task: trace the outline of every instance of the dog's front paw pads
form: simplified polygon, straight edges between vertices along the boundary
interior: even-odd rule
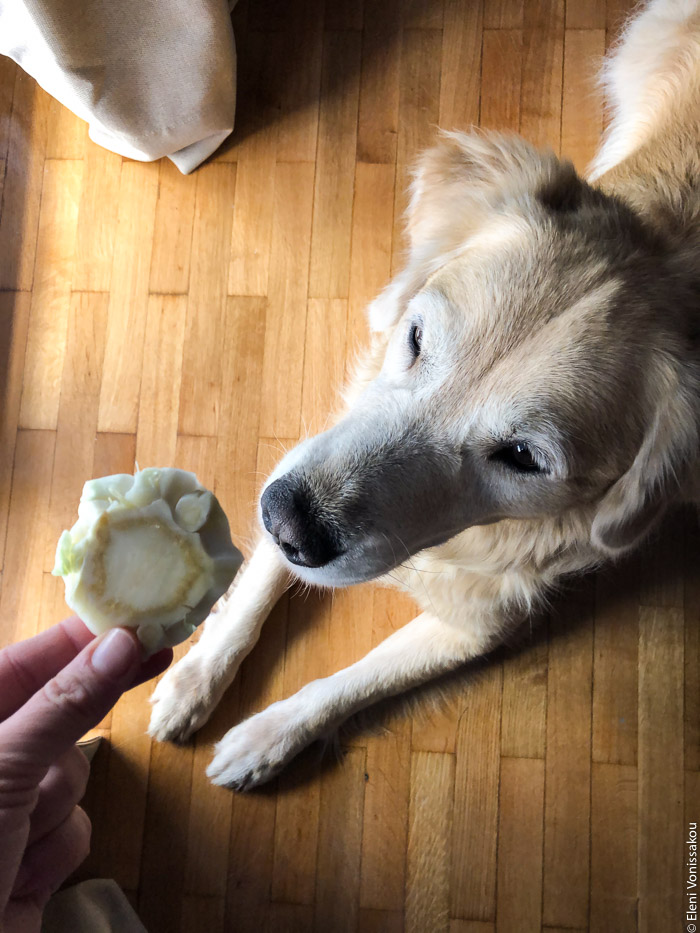
[[[193,663],[185,659],[170,670],[158,684],[151,698],[153,706],[148,732],[154,738],[160,741],[171,741],[177,743],[184,743],[200,728],[205,724],[217,703],[208,690],[208,679],[197,662]]]
[[[272,779],[307,743],[303,730],[293,722],[293,717],[279,703],[272,706],[230,730],[216,746],[216,755],[207,769],[207,774],[213,783],[239,790],[246,790]]]

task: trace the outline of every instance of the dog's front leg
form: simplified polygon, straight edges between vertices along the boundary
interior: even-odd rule
[[[236,582],[204,624],[204,630],[199,640],[181,661],[168,671],[157,686],[151,699],[154,706],[148,732],[156,739],[183,742],[206,722],[235,676],[242,662],[257,641],[265,619],[288,584],[289,575],[280,560],[275,546],[267,539],[261,542]]]
[[[216,746],[216,754],[206,773],[215,783],[241,790],[250,788],[272,778],[300,751],[313,741],[327,734],[358,710],[385,697],[395,695],[458,666],[462,663],[487,651],[493,644],[494,626],[471,626],[463,628],[447,624],[428,614],[423,614],[389,637],[360,661],[329,677],[311,682],[290,698],[273,704],[229,731]]]

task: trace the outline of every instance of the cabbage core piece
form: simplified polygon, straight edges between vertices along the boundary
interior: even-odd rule
[[[242,556],[232,543],[227,518],[215,497],[198,482],[195,474],[172,468],[149,468],[132,475],[121,474],[88,481],[84,487],[78,511],[78,520],[70,531],[64,531],[58,543],[54,573],[64,578],[67,603],[96,635],[116,626],[132,626],[149,654],[187,639],[229,586],[242,562]]]

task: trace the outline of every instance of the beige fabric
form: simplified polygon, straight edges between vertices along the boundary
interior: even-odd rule
[[[235,105],[235,49],[227,0],[19,0],[0,0],[0,53],[8,55],[37,80],[42,87],[90,124],[90,136],[95,142],[122,155],[148,162],[168,155],[183,173],[188,173],[209,156],[232,131]]]
[[[122,891],[114,880],[96,879],[86,881],[55,894],[50,900],[45,910],[42,925],[42,933],[148,933]]]

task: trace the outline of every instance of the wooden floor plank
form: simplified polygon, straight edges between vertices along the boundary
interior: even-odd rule
[[[0,420],[0,567],[4,562],[5,548],[16,439],[20,407],[31,298],[31,292],[0,292],[0,358],[2,413]]]
[[[348,748],[336,767],[326,770],[321,782],[321,791],[315,902],[314,930],[318,933],[332,930],[338,933],[353,933],[357,929],[360,891],[360,864],[365,786],[366,751],[361,748]],[[337,845],[340,837],[344,845]]]
[[[88,138],[88,124],[56,100],[52,99],[49,104],[49,108],[47,120],[47,146],[45,155],[46,159],[56,159],[79,160],[83,159]]]
[[[543,630],[544,623],[540,620],[540,629],[520,636],[523,644],[514,647],[504,658],[503,697],[501,720],[501,754],[509,757],[543,758],[545,754],[545,739],[546,731],[548,646]]]
[[[397,166],[395,194],[393,248],[392,255],[392,275],[403,265],[405,249],[407,245],[403,233],[410,169],[421,151],[435,141],[435,129],[439,121],[440,76],[440,60],[443,35],[441,30],[405,29],[402,38],[400,73],[399,130],[397,141]]]
[[[484,9],[484,29],[520,29],[523,25],[524,0],[489,0]]]
[[[364,28],[362,38],[362,59],[357,136],[357,162],[393,164],[395,160],[398,123],[400,42],[402,21],[400,0],[366,0],[364,10]]]
[[[450,922],[449,933],[495,933],[496,928],[494,923],[479,921],[473,921],[453,918]]]
[[[579,172],[584,172],[596,153],[603,128],[602,98],[595,84],[597,72],[605,50],[605,29],[567,28],[565,35],[562,112],[561,117],[561,153],[572,161]],[[572,5],[567,3],[567,22]]]
[[[266,933],[309,933],[313,924],[313,908],[303,905],[276,903],[271,905],[267,917],[267,922],[265,927]]]
[[[308,293],[310,298],[348,298],[354,170],[359,97],[360,35],[352,31],[325,33],[321,102],[319,116]],[[333,82],[343,82],[344,92],[340,101],[332,92]]]
[[[267,295],[270,254],[270,243],[274,203],[274,185],[270,182],[274,176],[277,144],[277,122],[270,103],[269,75],[274,73],[271,56],[278,50],[262,33],[249,33],[246,38],[246,54],[254,81],[244,89],[245,96],[244,113],[236,119],[244,121],[245,131],[235,147],[238,168],[237,173],[228,282],[228,290],[230,295],[263,296]]]
[[[319,769],[318,750],[313,750],[308,759],[308,768],[298,777],[292,769],[280,778],[275,829],[274,860],[272,887],[272,899],[303,904],[314,904],[317,865],[320,804],[320,785],[316,776]],[[313,679],[331,673],[328,661],[328,647],[330,612],[330,603],[312,591],[306,600],[291,600],[288,621],[283,696],[289,696]]]
[[[268,294],[269,298],[261,392],[262,400],[260,435],[267,437],[295,437],[299,435],[304,351],[306,301],[308,293],[307,281],[310,245],[314,171],[311,164],[277,163],[275,179],[275,201],[270,260],[273,272],[270,278]]]
[[[197,179],[190,273],[179,413],[179,432],[190,435],[216,436],[223,392],[222,379],[223,362],[221,352],[225,329],[228,260],[230,247],[236,171],[235,165],[217,164],[212,163],[199,170]]]
[[[688,509],[685,515],[684,594],[685,639],[684,653],[685,659],[685,704],[684,708],[685,736],[684,765],[687,770],[700,772],[700,577],[695,571],[697,556],[700,551],[700,531],[694,509]]]
[[[403,933],[404,929],[404,920],[403,911],[388,911],[365,908],[360,910],[358,929],[363,933]]]
[[[226,928],[225,921],[224,903],[222,898],[208,897],[202,897],[194,895],[184,895],[182,903],[182,915],[179,929],[180,933],[225,933]]]
[[[333,413],[338,407],[339,394],[344,380],[345,370],[348,305],[345,299],[308,299],[306,325],[307,350],[305,354],[302,386],[301,417],[303,436],[311,436],[330,427]]]
[[[484,30],[482,55],[480,125],[484,129],[517,132],[520,122],[521,83],[522,63],[522,30]]]
[[[637,930],[637,814],[638,798],[637,769],[629,765],[594,763],[592,771],[591,826],[591,882],[590,933],[625,933]]]
[[[324,14],[324,29],[329,30],[363,30],[363,0],[326,0]]]
[[[91,478],[97,425],[100,386],[107,324],[108,296],[104,294],[72,292],[70,301],[66,351],[61,384],[50,500],[47,522],[44,570],[53,570],[57,542],[63,530],[71,528],[77,518],[78,506],[85,481]]]
[[[560,150],[564,38],[564,0],[525,0],[523,30],[523,66],[521,92],[521,120],[520,131],[530,142],[541,147],[548,146],[556,152]]]
[[[277,131],[277,160],[283,162],[313,162],[316,156],[323,42],[323,16],[324,0],[301,0],[286,14],[293,22],[287,24],[286,30],[268,40],[274,42],[273,53],[278,66],[275,70],[276,76],[275,99],[279,111]]]
[[[593,639],[593,603],[591,582],[587,581],[574,593],[570,593],[565,603],[553,613],[550,628],[547,719],[543,919],[546,925],[583,926],[588,924],[590,842],[591,694]]]
[[[355,179],[351,248],[352,260],[350,274],[346,350],[346,363],[348,374],[354,371],[355,364],[369,345],[369,332],[366,311],[368,305],[387,283],[390,277],[391,265],[395,175],[395,165],[357,163]]]
[[[405,0],[403,14],[405,28],[412,29],[442,30],[444,21],[444,0]]]
[[[33,281],[41,194],[43,182],[47,125],[50,97],[19,69],[15,69],[11,117],[8,134],[2,208],[0,219],[0,289],[31,290]]]
[[[472,0],[446,0],[444,11],[444,21],[442,39],[442,60],[439,105],[439,125],[446,130],[461,129],[466,130],[479,123],[481,90],[482,40],[483,9],[486,4]]]
[[[73,289],[78,291],[97,292],[106,292],[110,290],[115,241],[117,232],[119,199],[122,165],[121,157],[89,141],[85,145],[83,177],[78,220]]]
[[[276,800],[274,794],[269,792],[258,795],[237,796],[232,802],[231,832],[229,862],[229,875],[226,902],[226,928],[239,930],[243,933],[253,933],[263,928],[270,908],[270,896]]]
[[[451,855],[452,836],[449,816],[455,791],[455,758],[449,754],[417,752],[411,755],[410,810],[407,856],[405,923],[406,933],[424,933],[427,929],[439,933],[449,931]]]
[[[169,159],[163,159],[159,167],[158,196],[156,206],[149,283],[150,293],[175,294],[186,294],[189,286],[191,255],[197,181],[197,175],[184,177]]]
[[[544,762],[536,759],[502,757],[501,761],[499,807],[498,867],[497,876],[497,933],[504,933],[516,929],[521,933],[540,933],[542,905],[544,774]]]
[[[587,0],[587,3],[567,3],[566,10],[566,30],[579,30],[594,31],[606,28],[606,0]]]
[[[381,734],[367,739],[364,809],[364,828],[362,838],[362,853],[360,903],[362,907],[386,911],[402,911],[404,903],[405,873],[405,853],[407,844],[410,760],[410,723],[402,716],[397,716]]]
[[[182,366],[187,310],[187,299],[182,295],[151,295],[148,300],[144,342],[143,365],[139,396],[139,407],[136,440],[136,459],[140,468],[169,465],[174,462],[177,442]]]
[[[452,858],[451,917],[494,921],[496,912],[496,866],[502,688],[502,666],[495,662],[469,682],[466,706],[458,725],[456,756],[454,808],[452,815]]]
[[[266,299],[233,297],[227,301],[223,355],[223,382],[224,390],[219,425],[215,492],[226,512],[234,539],[239,547],[247,554],[251,551],[256,532],[256,499],[265,475],[258,463],[258,443],[261,403],[261,389],[267,306]]]
[[[638,651],[639,629],[636,582],[639,572],[639,562],[633,557],[618,567],[607,568],[599,574],[596,583],[593,688],[593,761],[635,765],[637,760],[637,737]]]
[[[115,238],[110,286],[109,315],[100,399],[98,426],[101,432],[135,433],[136,429],[148,301],[148,287],[158,180],[158,165],[127,162],[123,165],[120,184],[118,226]]]
[[[684,887],[683,906],[686,921],[690,920],[697,925],[698,899],[697,869],[698,865],[698,827],[700,823],[700,807],[698,803],[700,799],[700,772],[694,771],[687,771],[685,775],[685,810],[683,843],[684,851],[685,883]]]
[[[148,930],[176,930],[180,927],[183,908],[185,857],[187,847],[188,825],[180,816],[186,813],[190,799],[193,753],[192,747],[178,747],[170,743],[154,743],[150,759],[148,792],[146,804],[139,888],[139,915]],[[174,773],[178,775],[178,781],[171,780]]]
[[[36,259],[25,361],[19,424],[25,428],[55,430],[57,425],[61,381],[66,350],[78,211],[83,168],[82,161],[47,160],[45,164],[41,207],[36,245]]]
[[[638,875],[639,893],[638,920],[640,933],[671,929],[682,914],[682,893],[684,888],[683,811],[684,778],[683,771],[683,688],[677,672],[683,670],[684,629],[682,612],[671,608],[643,607],[640,612],[639,669],[639,781],[638,840],[639,850]]]
[[[21,431],[17,433],[12,487],[9,508],[2,592],[0,596],[0,634],[2,646],[37,634],[40,614],[42,573],[45,553],[46,523],[50,493],[55,441],[55,433],[51,431]]]
[[[684,544],[684,524],[682,510],[673,510],[653,536],[643,543],[636,556],[640,561],[638,599],[640,606],[652,607],[684,609],[685,593],[685,583],[683,575],[685,565]]]

